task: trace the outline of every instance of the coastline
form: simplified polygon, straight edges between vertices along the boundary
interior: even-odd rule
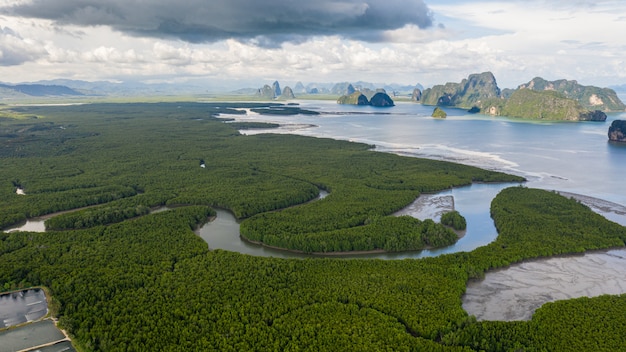
[[[305,255],[309,255],[313,257],[323,257],[327,256],[331,257],[338,256],[362,255],[373,254],[398,253],[396,252],[389,252],[382,249],[377,249],[369,251],[360,251],[338,252],[306,252],[301,250],[291,249],[268,245],[264,243],[259,241],[255,241],[251,240],[240,234],[240,239],[248,243],[279,251],[300,254]]]
[[[577,200],[583,204],[588,206],[593,209],[597,209],[599,212],[608,213],[614,213],[619,215],[626,216],[626,206],[617,203],[602,199],[575,193],[554,190],[559,194],[565,197],[572,198]]]
[[[365,251],[364,250],[358,251],[325,252],[306,252],[301,250],[291,249],[268,245],[259,241],[253,241],[240,234],[240,239],[245,242],[267,248],[284,252],[306,255],[313,257],[345,257],[342,259],[350,259],[351,256],[367,255],[372,254],[396,254],[416,252],[420,252],[426,250],[440,249],[446,247],[438,247],[426,246],[419,250],[393,251],[387,251],[383,249],[377,249]],[[465,235],[460,232],[453,230],[457,235],[459,240]]]
[[[593,211],[612,221],[616,222],[623,226],[626,226],[626,206],[618,203],[613,202],[603,199],[580,194],[555,190],[556,193],[568,198],[572,198],[589,207]]]

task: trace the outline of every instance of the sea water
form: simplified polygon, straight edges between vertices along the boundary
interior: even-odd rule
[[[444,108],[448,115],[447,119],[435,119],[430,116],[434,107],[402,101],[392,108],[377,108],[366,106],[340,105],[330,101],[300,101],[301,108],[319,111],[322,115],[292,116],[248,116],[243,118],[274,122],[285,125],[315,125],[316,127],[294,129],[284,128],[285,132],[313,136],[348,140],[375,145],[377,150],[405,155],[451,161],[520,175],[528,179],[527,186],[553,190],[559,190],[608,200],[622,205],[626,204],[626,192],[621,191],[621,185],[626,174],[626,146],[608,142],[608,128],[614,119],[626,119],[626,113],[610,113],[606,122],[556,122],[497,117],[469,113],[462,109]],[[259,131],[246,133],[269,132]]]

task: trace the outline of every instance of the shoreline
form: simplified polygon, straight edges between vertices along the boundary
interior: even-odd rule
[[[300,250],[280,247],[268,245],[264,243],[259,241],[255,241],[251,240],[240,234],[240,239],[248,243],[275,250],[283,252],[295,253],[297,254],[308,255],[312,257],[323,257],[330,256],[328,257],[341,256],[359,255],[374,254],[397,253],[400,252],[389,252],[382,249],[377,249],[369,251],[360,251],[338,252],[307,252]]]
[[[462,307],[468,314],[475,315],[478,321],[529,321],[537,309],[549,302],[580,297],[596,297],[602,295],[622,295],[626,290],[621,284],[614,285],[615,282],[624,282],[625,275],[623,269],[626,265],[626,246],[598,249],[572,254],[562,254],[549,257],[540,257],[521,261],[502,268],[487,271],[482,279],[471,279],[467,281],[466,290],[462,297]],[[600,270],[603,275],[595,275]]]
[[[613,213],[622,216],[626,216],[626,206],[624,205],[603,199],[584,195],[581,194],[562,191],[555,190],[555,192],[563,196],[568,198],[572,198],[589,207],[593,209],[597,209],[599,213]]]
[[[391,251],[387,251],[382,249],[351,251],[333,252],[305,252],[301,250],[291,249],[268,245],[262,242],[251,240],[240,234],[240,239],[248,243],[283,252],[295,253],[297,254],[308,255],[312,257],[335,257],[342,256],[342,259],[354,259],[349,256],[367,255],[372,254],[395,254],[417,252],[442,248],[446,247],[435,247],[427,246],[419,250]],[[453,230],[457,235],[459,239],[463,237],[459,232]],[[353,258],[357,260],[361,258]]]

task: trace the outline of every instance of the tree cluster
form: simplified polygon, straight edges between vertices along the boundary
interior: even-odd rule
[[[462,309],[461,300],[468,279],[481,277],[487,270],[538,257],[625,245],[626,229],[599,216],[577,202],[554,193],[517,187],[504,190],[493,200],[491,212],[500,236],[492,243],[477,250],[417,260],[303,259],[261,258],[218,250],[212,251],[192,230],[214,214],[211,205],[231,209],[242,221],[242,230],[250,237],[261,234],[263,241],[303,241],[296,247],[314,251],[325,240],[324,250],[342,250],[356,245],[390,250],[444,245],[454,233],[438,223],[388,215],[412,201],[420,192],[434,191],[475,181],[516,181],[520,178],[458,165],[370,152],[367,145],[321,139],[279,135],[241,136],[229,125],[215,119],[211,111],[227,109],[205,104],[117,104],[23,108],[24,113],[43,116],[66,129],[42,131],[21,139],[24,121],[1,120],[0,127],[14,132],[0,137],[2,165],[0,177],[0,220],[3,227],[26,217],[91,205],[97,206],[59,217],[69,229],[42,233],[0,233],[0,289],[7,290],[35,286],[48,287],[60,325],[69,331],[78,350],[104,351],[277,350],[283,351],[348,349],[368,351],[459,351],[624,350],[625,296],[607,296],[546,304],[529,322],[477,322]],[[184,205],[168,211],[135,216],[157,205]],[[321,188],[331,193],[326,198],[314,201]],[[27,195],[15,194],[18,184]]]

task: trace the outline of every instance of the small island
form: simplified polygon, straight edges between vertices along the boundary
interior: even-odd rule
[[[348,95],[344,95],[340,97],[337,101],[338,104],[359,105],[368,105],[378,107],[390,107],[395,106],[394,102],[388,94],[382,91],[376,92],[369,100],[366,95],[359,91],[356,91]]]
[[[608,132],[608,139],[612,142],[626,143],[626,120],[614,120],[611,125]]]
[[[361,93],[360,91],[356,91],[349,95],[344,95],[340,97],[337,101],[338,104],[357,105],[370,105],[369,101],[366,96]]]
[[[436,107],[433,112],[431,116],[435,118],[445,118],[447,117],[447,113],[442,109],[440,107]]]

